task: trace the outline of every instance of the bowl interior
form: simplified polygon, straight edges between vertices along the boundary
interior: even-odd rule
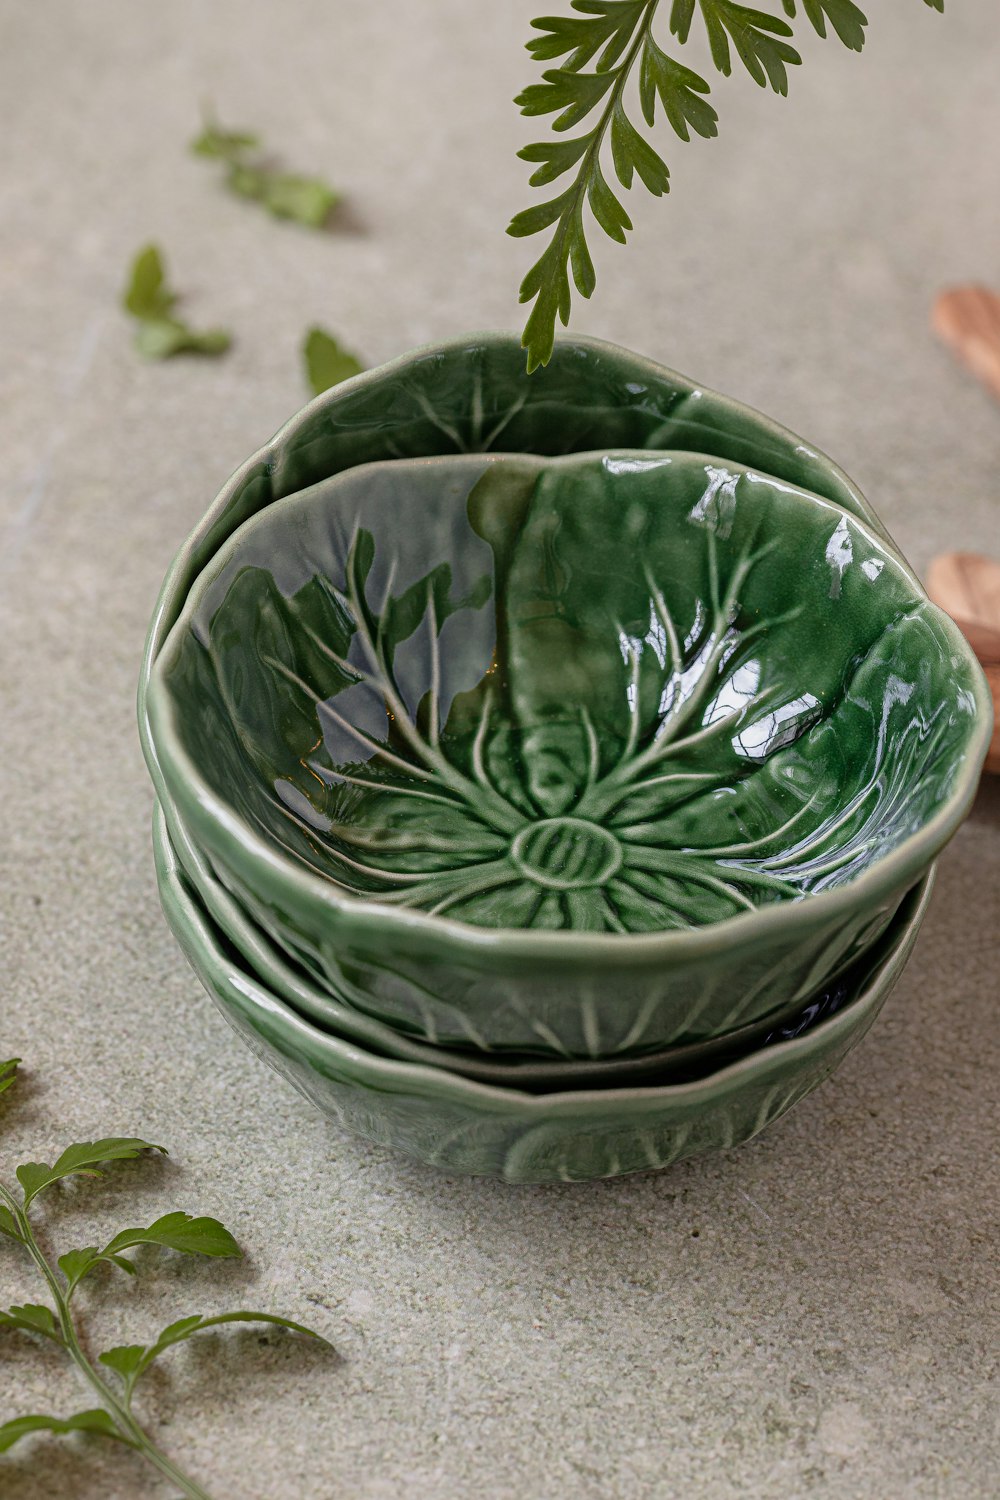
[[[918,830],[948,797],[965,755],[976,704],[969,663],[905,566],[868,528],[832,503],[747,470],[688,454],[613,453],[546,459],[511,454],[370,463],[277,502],[238,529],[200,576],[152,674],[149,715],[169,784],[242,824],[346,895],[446,915],[477,926],[637,932],[696,927],[851,881]]]

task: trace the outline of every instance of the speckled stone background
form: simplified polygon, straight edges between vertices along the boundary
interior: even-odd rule
[[[326,0],[0,1],[0,790],[0,1053],[24,1056],[25,1083],[0,1111],[4,1169],[74,1138],[136,1130],[172,1148],[170,1163],[129,1166],[66,1195],[51,1220],[64,1246],[178,1206],[222,1217],[249,1252],[236,1268],[154,1258],[142,1279],[96,1282],[87,1304],[97,1344],[147,1336],[179,1313],[253,1304],[309,1321],[336,1343],[340,1358],[252,1330],[175,1352],[151,1381],[145,1405],[161,1442],[221,1500],[592,1500],[842,1497],[846,1500],[991,1500],[997,1492],[1000,781],[987,786],[941,866],[937,894],[913,961],[876,1029],[833,1081],[749,1147],[643,1178],[547,1191],[441,1177],[339,1134],[238,1044],[201,992],[163,926],[148,846],[151,797],[133,728],[133,695],[145,624],[166,562],[228,473],[305,399],[297,345],[310,322],[326,323],[373,364],[431,337],[516,322],[515,289],[531,248],[503,236],[507,216],[529,200],[515,150],[530,137],[509,99],[533,74],[521,47],[536,6],[523,0],[369,0],[349,7]],[[1000,31],[993,5],[879,0],[864,58],[816,40],[786,102],[739,78],[719,87],[722,138],[670,150],[674,190],[666,204],[636,199],[633,246],[600,248],[598,297],[575,326],[634,347],[766,410],[836,456],[872,498],[917,567],[952,545],[1000,550],[1000,412],[928,334],[928,304],[943,283],[1000,278]],[[326,173],[350,195],[334,233],[319,236],[273,222],[220,190],[215,169],[185,152],[204,98],[229,122],[257,127],[289,164]],[[117,304],[127,260],[150,237],[161,242],[192,319],[232,324],[238,343],[225,361],[141,364]],[[3,1500],[165,1500],[170,1493],[124,1450],[41,1439],[0,1462]],[[55,1355],[9,1337],[0,1351],[0,1413],[72,1409],[80,1394]],[[0,1247],[3,1298],[38,1295],[13,1253]]]

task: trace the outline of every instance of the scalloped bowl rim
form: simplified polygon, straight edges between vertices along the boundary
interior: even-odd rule
[[[479,1082],[439,1068],[377,1056],[356,1044],[319,1029],[270,992],[265,983],[252,974],[245,975],[242,990],[250,999],[319,1049],[370,1076],[370,1087],[395,1083],[389,1092],[409,1092],[435,1101],[450,1098],[493,1108],[493,1112],[553,1118],[585,1109],[595,1123],[606,1112],[613,1115],[625,1104],[656,1106],[668,1100],[689,1103],[710,1098],[761,1068],[813,1052],[819,1043],[855,1027],[859,1010],[883,1000],[899,978],[926,915],[937,871],[931,866],[913,888],[915,904],[896,945],[888,952],[857,997],[846,1006],[793,1039],[762,1047],[701,1078],[659,1086],[553,1091],[540,1094]],[[185,890],[179,863],[169,838],[161,808],[154,809],[154,841],[158,880],[170,883],[172,898],[183,907],[189,932],[192,928],[216,973],[227,961],[219,949],[212,922],[196,897]]]
[[[631,955],[643,963],[659,953],[683,960],[748,940],[759,941],[788,924],[800,929],[845,914],[868,900],[874,903],[915,882],[959,826],[973,797],[991,733],[991,705],[983,677],[963,636],[949,616],[930,601],[915,574],[891,543],[834,501],[733,462],[730,467],[762,479],[779,490],[848,519],[908,582],[921,609],[937,621],[956,652],[967,662],[978,700],[956,786],[946,802],[914,833],[855,878],[834,888],[725,918],[695,929],[623,934],[505,927],[488,928],[412,909],[387,906],[365,896],[349,894],[317,872],[283,857],[274,845],[254,833],[207,784],[180,741],[174,702],[162,683],[163,666],[181,638],[207,584],[203,569],[192,582],[174,623],[149,669],[145,702],[152,743],[173,766],[175,780],[183,786],[182,819],[195,836],[204,817],[257,868],[266,867],[288,900],[301,896],[343,916],[355,929],[376,929],[386,936],[401,929],[411,936],[423,933],[466,949],[502,947],[506,955],[591,962],[599,956],[619,962]],[[553,457],[499,452],[476,455],[436,455],[404,462],[446,466],[478,457],[487,463],[525,457],[546,466],[570,465],[609,454],[653,462],[669,456],[671,450],[597,449]],[[325,483],[355,475],[386,460],[347,468]],[[216,854],[226,868],[249,884],[227,854]],[[685,459],[713,458],[683,450]],[[179,804],[175,790],[168,789],[170,803]],[[260,511],[242,524],[252,528]],[[272,503],[280,506],[300,491]]]

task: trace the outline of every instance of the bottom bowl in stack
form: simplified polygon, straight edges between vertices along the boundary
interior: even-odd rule
[[[927,907],[933,871],[908,893],[883,936],[847,971],[803,1004],[800,1015],[775,1029],[736,1060],[694,1062],[685,1081],[658,1082],[644,1077],[643,1086],[529,1091],[480,1083],[449,1070],[387,1056],[321,1026],[280,997],[208,911],[182,867],[159,807],[153,828],[159,889],[167,922],[210,996],[251,1049],[318,1106],[354,1132],[448,1171],[493,1176],[518,1184],[581,1180],[662,1168],[690,1155],[733,1146],[750,1139],[824,1081],[871,1026],[908,958]]]

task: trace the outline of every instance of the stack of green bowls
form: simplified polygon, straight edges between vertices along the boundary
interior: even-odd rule
[[[529,1183],[640,1171],[748,1139],[824,1079],[871,1024],[910,952],[927,904],[934,860],[969,808],[991,732],[986,682],[957,629],[928,599],[861,495],[830,461],[766,419],[639,358],[591,340],[561,341],[549,366],[527,377],[516,339],[494,334],[425,349],[324,393],[235,474],[173,563],[153,617],[138,697],[143,747],[158,797],[154,836],[161,899],[170,926],[214,1001],[257,1053],[351,1129],[444,1168]]]

